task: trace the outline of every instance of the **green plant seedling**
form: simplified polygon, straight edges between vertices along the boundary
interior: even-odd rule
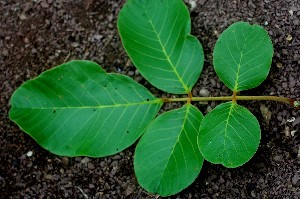
[[[238,100],[271,100],[287,103],[297,108],[300,102],[288,98],[272,96],[239,96],[238,92],[257,87],[265,80],[270,70],[273,53],[272,43],[266,31],[260,26],[242,22],[234,23],[221,34],[215,46],[213,54],[213,64],[216,72],[222,82],[232,90],[232,96],[209,97],[193,97],[191,91],[198,79],[202,70],[204,57],[202,47],[196,37],[190,34],[191,24],[188,10],[182,0],[129,0],[121,10],[118,20],[118,28],[123,45],[131,60],[145,78],[154,86],[163,91],[174,94],[187,94],[187,97],[177,98],[158,98],[128,76],[106,72],[96,63],[89,61],[71,61],[44,72],[35,79],[27,81],[16,90],[11,98],[10,119],[44,148],[55,154],[63,156],[78,156],[103,157],[115,154],[127,148],[140,138],[135,151],[134,168],[139,184],[149,192],[165,196],[176,194],[193,183],[199,174],[204,160],[230,168],[241,166],[251,159],[259,146],[261,134],[258,120],[248,109],[238,104]],[[212,100],[229,101],[219,105],[204,117],[200,111],[193,104],[200,101],[214,101]],[[181,108],[166,112],[156,117],[163,103],[186,102]]]

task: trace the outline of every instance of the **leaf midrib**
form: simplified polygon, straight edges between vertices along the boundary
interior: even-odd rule
[[[56,106],[50,107],[21,107],[13,106],[13,108],[22,109],[29,109],[46,110],[53,110],[53,109],[57,110],[74,109],[99,109],[110,108],[123,107],[134,106],[150,104],[156,104],[163,103],[160,98],[152,101],[137,102],[135,103],[119,104],[107,105],[87,106],[74,106],[58,107],[60,106],[54,107]]]
[[[191,105],[189,104],[186,105],[186,109],[185,112],[186,110],[185,117],[183,118],[184,120],[182,126],[181,130],[180,128],[180,133],[178,137],[170,154],[172,154],[169,157],[164,169],[163,168],[163,173],[160,180],[159,184],[161,184],[161,182],[163,178],[164,172],[165,174],[166,169],[169,164],[171,156],[174,154],[174,150],[177,145],[180,141],[179,141],[182,134],[183,130],[185,127],[186,122],[189,114]]]
[[[245,39],[242,50],[239,49],[240,53],[240,59],[238,65],[237,64],[238,70],[236,74],[236,78],[234,88],[234,92],[237,92],[238,90],[238,86],[239,82],[237,81],[239,81],[240,73],[241,66],[243,55],[244,55],[243,52],[246,42],[246,37]],[[236,33],[236,30],[235,29],[234,33],[235,39],[237,43]]]
[[[227,135],[229,120],[232,114],[233,108],[234,110],[235,103],[231,102],[231,103],[228,114],[226,121],[226,124],[224,130],[224,143],[223,154],[225,154],[226,149],[225,148]],[[224,163],[224,155],[222,156],[222,160]]]
[[[180,83],[181,83],[183,87],[187,93],[191,91],[190,90],[186,84],[184,82],[182,78],[179,74],[175,66],[171,60],[170,57],[166,51],[166,50],[162,42],[160,36],[159,38],[159,34],[156,29],[151,19],[150,19],[148,14],[146,13],[148,20],[156,36],[159,43],[166,58],[173,70]]]
[[[240,70],[242,66],[242,60],[244,55],[248,53],[244,53],[244,49],[246,45],[248,37],[249,37],[249,35],[246,37],[244,37],[244,41],[242,50],[239,49],[240,53],[240,59],[238,65],[237,64],[238,70],[236,74],[236,79],[234,87],[234,92],[238,92],[239,84],[239,77],[241,76],[240,74]],[[235,39],[235,40],[237,39],[236,36],[236,31],[234,31]],[[253,32],[252,30],[251,34]]]

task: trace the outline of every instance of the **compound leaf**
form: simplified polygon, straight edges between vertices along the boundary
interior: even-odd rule
[[[189,12],[182,0],[169,0],[165,1],[157,0],[128,0],[121,11],[118,20],[118,29],[125,49],[134,64],[145,78],[156,87],[162,90],[170,93],[181,94],[189,93],[199,77],[202,70],[204,58],[202,47],[197,38],[190,34],[191,26]]]
[[[214,67],[217,74],[222,81],[232,90],[236,92],[253,88],[259,85],[263,81],[265,80],[269,72],[271,65],[273,53],[273,48],[272,43],[266,31],[261,26],[255,25],[251,25],[245,22],[237,22],[228,27],[220,36],[215,46],[213,56]]]
[[[200,130],[200,133],[198,137],[198,145],[201,152],[205,159],[212,163],[225,165],[223,166],[231,168],[240,166],[248,161],[255,154],[260,142],[260,127],[258,122],[254,115],[247,109],[233,102],[227,102],[219,105],[204,117]]]
[[[67,156],[78,156],[82,155],[86,156],[97,157],[105,156],[117,153],[134,143],[144,131],[146,127],[153,119],[161,107],[162,102],[150,93],[145,88],[126,76],[115,74],[108,74],[95,63],[88,61],[72,61],[43,73],[35,79],[28,81],[16,90],[12,97],[11,102],[10,118],[20,126],[20,128],[26,132],[36,140],[41,146],[55,154]]]
[[[178,193],[179,192],[191,184],[196,178],[200,172],[203,162],[203,158],[197,146],[197,139],[201,122],[203,117],[200,111],[189,103],[181,108],[164,113],[156,118],[149,126],[136,147],[134,163],[134,168],[139,184],[149,192],[153,193],[157,193],[162,196],[166,196]]]

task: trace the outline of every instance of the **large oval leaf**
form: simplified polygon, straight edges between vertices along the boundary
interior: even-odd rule
[[[161,101],[148,92],[145,88],[126,76],[114,74],[108,74],[95,63],[87,61],[72,61],[45,72],[35,79],[25,83],[15,91],[11,99],[11,103],[10,118],[19,125],[21,129],[28,133],[31,136],[43,147],[55,154],[67,156],[77,156],[82,155],[96,157],[105,156],[117,153],[134,143],[143,132],[150,121],[152,121],[162,105]]]
[[[182,0],[129,0],[124,6],[121,11],[118,20],[118,28],[125,49],[134,64],[145,78],[156,87],[164,91],[177,94],[189,93],[199,77],[202,70],[204,58],[202,47],[196,37],[190,35],[190,31],[191,27],[189,13],[185,5]]]
[[[271,65],[273,53],[273,48],[272,43],[266,31],[261,26],[253,25],[243,22],[237,22],[226,29],[220,36],[215,46],[213,56],[214,67],[217,74],[222,81],[232,90],[236,92],[253,88],[259,85],[263,81],[265,80],[269,72]]]
[[[260,142],[260,127],[258,122],[254,115],[247,109],[233,102],[227,102],[219,105],[204,117],[200,130],[200,134],[198,138],[198,145],[201,152],[205,159],[212,163],[225,165],[223,166],[231,168],[240,166],[248,161],[255,154]]]
[[[166,196],[178,193],[179,192],[190,185],[196,178],[200,172],[203,162],[203,158],[197,146],[197,137],[199,133],[200,124],[203,117],[200,111],[195,107],[189,104],[179,109],[167,112],[157,117],[149,126],[136,147],[134,163],[134,168],[138,181],[143,188],[152,193],[157,193],[162,196]]]

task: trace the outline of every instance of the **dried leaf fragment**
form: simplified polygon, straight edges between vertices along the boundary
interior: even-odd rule
[[[277,62],[276,65],[278,68],[282,68],[283,66],[281,62]]]
[[[293,39],[291,35],[289,34],[288,34],[286,39],[287,41],[291,41]]]
[[[269,125],[272,113],[264,104],[261,104],[260,106],[260,110],[265,122],[266,122],[267,125]]]
[[[286,137],[290,137],[291,135],[290,129],[289,126],[286,126],[284,130],[284,133]]]

